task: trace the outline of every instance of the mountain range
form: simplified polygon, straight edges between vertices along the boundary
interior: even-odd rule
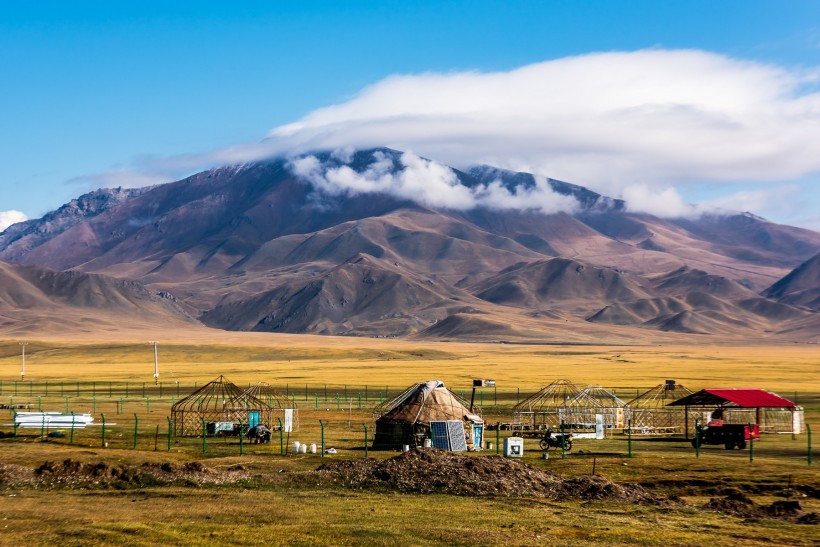
[[[213,169],[176,182],[138,189],[101,189],[85,195],[42,217],[10,226],[0,236],[0,306],[3,332],[41,328],[90,328],[101,321],[110,328],[148,319],[181,328],[209,327],[226,330],[517,342],[630,343],[700,339],[818,342],[820,332],[820,233],[777,224],[747,213],[717,212],[690,218],[665,218],[630,211],[629,204],[569,183],[483,166],[459,171],[385,148],[344,154],[325,152],[301,156],[302,162],[284,158]],[[426,177],[437,180],[436,193],[426,190]],[[561,205],[544,207],[545,199]]]

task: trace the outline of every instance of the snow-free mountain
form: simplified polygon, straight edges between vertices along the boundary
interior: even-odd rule
[[[747,213],[715,213],[699,217],[669,219],[630,211],[628,203],[597,194],[581,186],[483,166],[461,171],[385,148],[345,154],[325,152],[209,170],[176,182],[136,190],[104,189],[86,194],[42,218],[13,225],[0,235],[0,261],[132,282],[173,307],[153,310],[158,320],[198,321],[214,329],[418,338],[596,343],[681,340],[700,335],[730,340],[773,340],[815,342],[820,338],[818,303],[820,233],[776,224]],[[26,306],[8,295],[16,277],[4,276],[0,303],[9,317]]]

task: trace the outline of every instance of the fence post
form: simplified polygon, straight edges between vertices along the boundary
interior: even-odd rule
[[[627,420],[628,430],[628,457],[632,459],[632,437],[631,418]]]
[[[319,403],[318,393],[315,393],[315,410],[319,411],[318,401]]]
[[[752,423],[748,424],[749,432],[749,438],[750,442],[749,459],[750,463],[753,463],[754,459],[754,436],[752,427]]]
[[[500,422],[496,422],[496,455],[500,454]]]
[[[168,424],[167,443],[167,450],[170,451],[171,449],[172,426],[171,416],[168,416],[167,419]]]
[[[92,414],[96,414],[96,396],[93,396],[92,399],[93,403],[93,407]]]
[[[562,459],[565,459],[565,443],[564,428],[565,430],[564,424],[564,420],[562,419],[560,423],[561,437],[561,455]]]
[[[73,444],[74,440],[74,436],[75,426],[74,428],[75,422],[75,416],[73,411],[71,414],[71,417],[72,415],[70,434],[70,444]]]
[[[323,421],[319,420],[320,421],[321,431],[321,457],[324,458],[324,431],[325,425]]]
[[[699,435],[700,429],[699,418],[695,418],[695,442],[696,458],[699,458],[700,446],[700,433]]]
[[[138,432],[138,416],[135,412],[134,415],[135,422],[134,427],[134,433],[133,448],[135,451],[137,446]]]
[[[206,455],[207,447],[207,435],[206,424],[204,418],[201,418],[202,428],[202,439],[203,437],[202,446],[202,453]]]
[[[364,437],[365,445],[364,443],[365,453],[365,458],[369,457],[368,456],[368,445],[369,441],[368,436],[368,430],[367,425],[364,421],[362,424],[364,429],[365,439]]]
[[[122,414],[123,408],[123,396],[120,396],[118,408],[118,414]]]
[[[38,395],[37,400],[38,398],[38,412],[42,412],[41,398],[42,397]]]
[[[276,417],[279,423],[280,443],[280,454],[284,456],[284,436],[282,419],[280,417]]]
[[[240,456],[242,456],[244,451],[244,425],[243,421],[240,417],[239,420],[239,438],[240,452]]]
[[[13,434],[15,439],[17,437],[18,423],[16,419],[17,414],[16,410],[12,409],[13,417]]]
[[[807,432],[807,440],[808,438],[807,445],[808,443],[807,452],[807,463],[810,467],[812,464],[812,437],[811,428],[810,424],[806,424]]]
[[[69,413],[69,396],[65,397],[65,413]]]
[[[105,423],[106,425],[105,413],[101,414],[102,422],[102,432],[101,434],[102,446],[104,449],[107,445],[107,444],[105,440]]]

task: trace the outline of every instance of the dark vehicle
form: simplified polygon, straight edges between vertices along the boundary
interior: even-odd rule
[[[698,429],[696,438],[692,440],[692,446],[696,447],[698,442],[700,446],[709,445],[718,445],[723,444],[727,450],[736,448],[745,449],[750,438],[760,439],[759,426],[756,424],[751,425],[751,432],[749,425],[743,424],[722,424],[720,425],[709,425]]]
[[[542,450],[548,450],[550,447],[561,448],[563,444],[565,450],[572,450],[572,437],[570,433],[560,434],[553,434],[552,429],[548,429],[540,442],[540,446]]]

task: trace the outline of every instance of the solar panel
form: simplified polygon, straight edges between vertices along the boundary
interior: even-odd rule
[[[450,451],[467,451],[467,447],[463,421],[458,420],[449,420],[445,423],[447,424],[450,447]]]
[[[450,451],[450,439],[447,421],[430,421],[431,435],[432,447]]]

